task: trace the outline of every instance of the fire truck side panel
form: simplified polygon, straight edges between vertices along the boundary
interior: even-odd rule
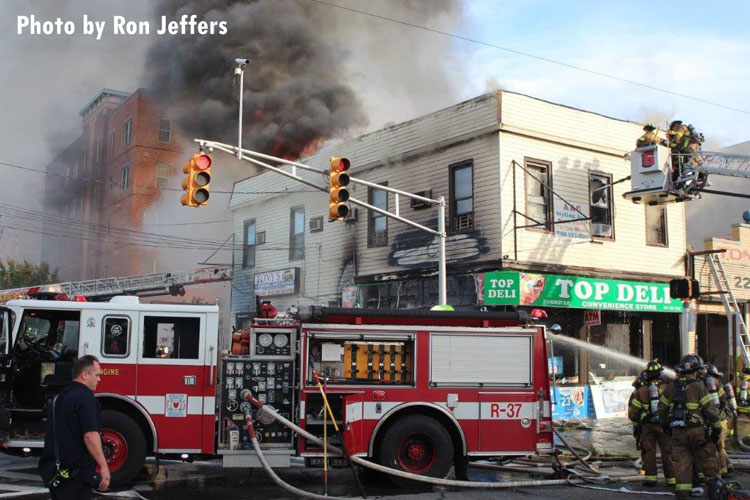
[[[136,400],[146,408],[154,422],[159,438],[159,451],[163,453],[213,453],[214,383],[209,378],[214,360],[215,344],[212,351],[207,344],[206,314],[168,312],[170,313],[140,313],[142,341],[138,348],[138,364],[136,388]],[[211,438],[204,440],[205,432]]]

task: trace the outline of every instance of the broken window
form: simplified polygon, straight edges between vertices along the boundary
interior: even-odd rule
[[[589,209],[590,217],[591,235],[595,237],[608,238],[614,238],[613,226],[612,193],[612,177],[606,174],[597,172],[589,172],[590,203]]]
[[[527,224],[535,224],[531,229],[550,231],[552,230],[552,201],[551,178],[551,163],[539,160],[525,159],[525,187],[526,209]]]

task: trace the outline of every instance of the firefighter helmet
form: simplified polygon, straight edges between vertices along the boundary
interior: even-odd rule
[[[742,373],[746,375],[750,375],[750,366],[745,366],[742,371]]]
[[[718,370],[713,364],[709,363],[705,365],[708,375],[719,379],[723,378],[723,373]]]
[[[681,126],[683,122],[680,120],[673,120],[670,124],[670,128],[674,127],[676,125]]]
[[[682,357],[679,364],[677,368],[678,373],[682,374],[686,374],[694,372],[698,370],[702,364],[695,355],[688,354]]]
[[[656,129],[656,128],[653,123],[649,122],[644,125],[643,130],[649,132],[647,131],[652,131]]]
[[[661,374],[663,370],[662,366],[657,359],[648,362],[644,371],[645,375],[645,378],[650,379],[658,378]]]

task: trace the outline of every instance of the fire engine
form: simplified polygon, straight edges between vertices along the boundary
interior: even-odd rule
[[[453,464],[460,478],[470,460],[482,457],[552,453],[553,443],[545,327],[528,323],[525,313],[369,310],[312,307],[303,309],[295,318],[259,318],[245,331],[234,333],[231,345],[220,345],[219,306],[143,304],[135,296],[116,296],[108,302],[37,300],[12,300],[0,308],[2,332],[0,339],[0,451],[16,454],[40,453],[50,400],[70,382],[72,362],[81,355],[94,354],[101,360],[102,378],[95,394],[102,407],[102,441],[114,484],[128,483],[139,473],[147,456],[159,458],[221,458],[224,467],[260,467],[244,424],[250,406],[242,395],[248,393],[315,436],[324,435],[324,401],[312,374],[314,369],[325,382],[325,394],[342,432],[343,443],[330,436],[331,444],[345,444],[350,454],[416,474],[443,478]],[[303,457],[309,466],[322,465],[323,448],[307,441],[254,407],[250,413],[265,459],[276,467],[290,466],[293,456]]]

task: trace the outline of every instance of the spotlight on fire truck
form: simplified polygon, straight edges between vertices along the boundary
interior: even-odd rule
[[[199,207],[208,203],[209,195],[209,186],[211,178],[210,172],[212,163],[212,157],[203,153],[195,153],[183,166],[183,173],[188,174],[182,181],[182,187],[185,193],[181,198],[181,204],[184,206]]]
[[[349,176],[346,172],[350,167],[350,162],[347,158],[330,157],[329,187],[330,196],[329,205],[329,221],[342,220],[349,214],[349,208],[346,204],[350,196],[348,187],[350,180]]]

